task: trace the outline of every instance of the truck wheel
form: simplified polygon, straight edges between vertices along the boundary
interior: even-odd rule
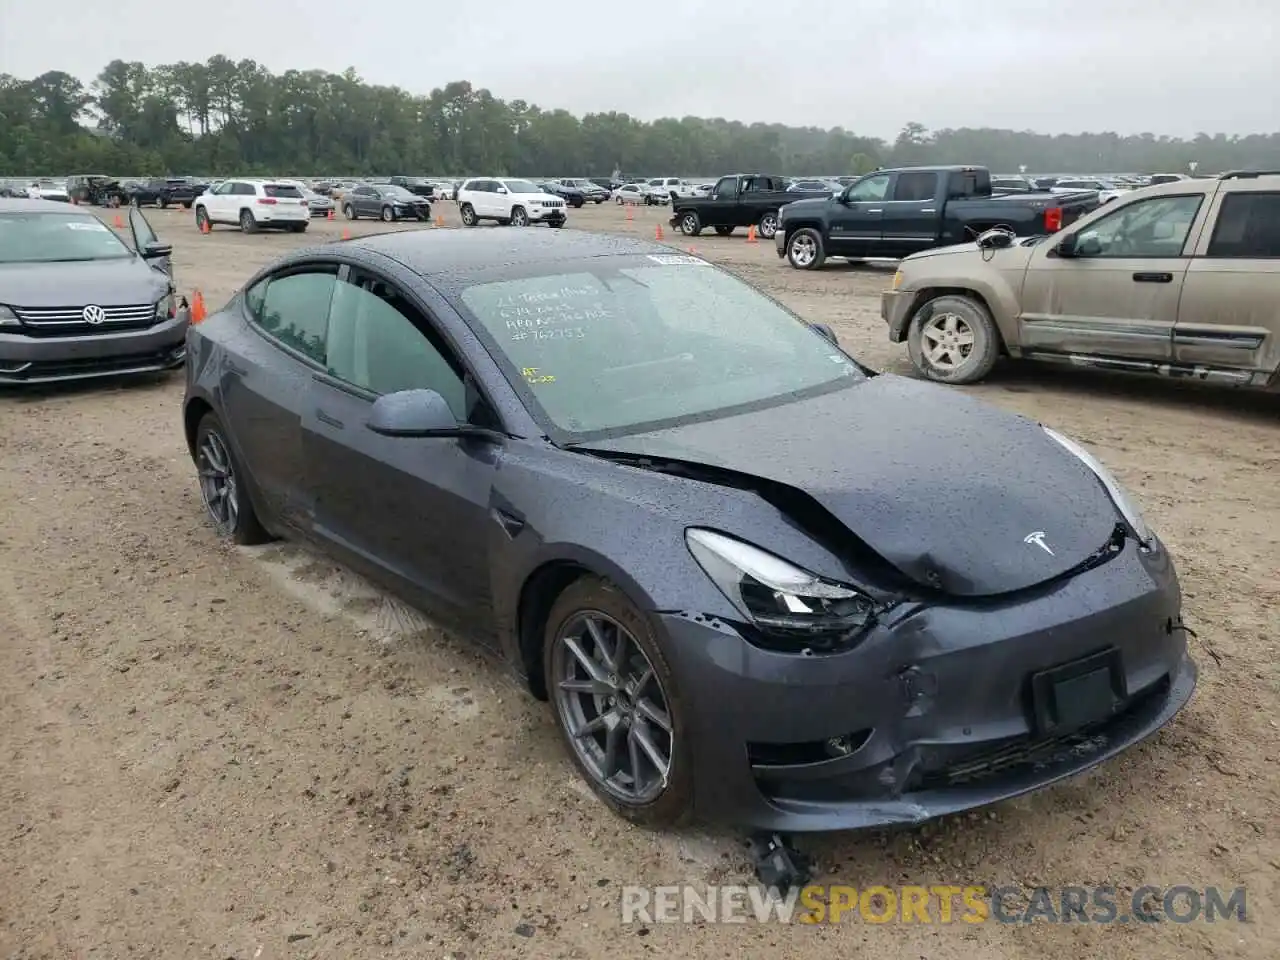
[[[772,240],[777,232],[778,224],[777,214],[774,212],[766,212],[760,219],[758,225],[758,233],[760,237],[765,240]]]
[[[999,356],[1001,343],[1000,334],[986,306],[974,298],[962,295],[947,295],[930,300],[918,310],[912,320],[907,338],[909,356],[915,370],[927,379],[950,384],[964,384],[977,382],[989,374]]]
[[[795,269],[812,270],[820,268],[825,260],[825,252],[822,238],[819,232],[811,228],[803,228],[796,231],[789,239],[786,247],[788,260]]]
[[[729,236],[733,233],[735,228],[731,226],[718,226],[714,228],[717,235],[723,237]]]
[[[699,216],[696,211],[689,210],[683,213],[680,218],[680,229],[685,236],[695,237],[701,233],[701,224]]]

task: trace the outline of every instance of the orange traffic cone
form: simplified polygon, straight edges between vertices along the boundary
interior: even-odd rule
[[[207,315],[206,307],[202,293],[197,289],[193,295],[191,306],[191,320],[192,324],[197,324],[203,321]]]
[[[437,227],[444,227],[445,223],[442,214],[437,214],[434,225]]]
[[[335,211],[331,207],[327,213],[326,219],[329,221],[335,220]]]
[[[663,232],[661,224],[657,224],[655,228],[655,240],[662,241],[664,238]]]
[[[751,225],[748,229],[746,241],[748,243],[758,243],[755,226]]]
[[[114,218],[114,224],[113,224],[116,229],[123,229],[124,226],[122,218],[118,213]]]
[[[634,214],[633,207],[629,203],[626,207],[626,215],[625,219],[628,221],[634,221]]]
[[[345,229],[342,231],[341,238],[343,240],[351,240],[351,235],[349,229]]]
[[[200,220],[199,225],[201,234],[211,234],[211,225],[207,218]]]

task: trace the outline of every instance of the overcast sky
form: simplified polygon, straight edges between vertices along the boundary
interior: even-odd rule
[[[1238,133],[1280,131],[1280,73],[1274,35],[1280,16],[1280,0],[939,0],[685,0],[680,4],[604,3],[593,0],[486,0],[476,3],[393,0],[231,0],[197,5],[175,0],[0,0],[0,72],[29,78],[59,68],[88,81],[113,57],[153,63],[204,59],[215,53],[256,60],[272,70],[354,68],[365,80],[423,93],[463,78],[502,97],[583,112],[618,110],[643,118],[694,115],[831,127],[891,138],[910,119],[932,128],[982,126],[1061,132],[1107,130],[1188,136],[1200,131]]]

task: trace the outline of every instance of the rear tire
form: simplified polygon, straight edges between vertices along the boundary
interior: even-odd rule
[[[767,212],[761,216],[757,226],[757,231],[761,239],[768,240],[772,240],[776,234],[778,227],[778,218],[776,212]]]
[[[962,295],[946,295],[927,302],[917,311],[910,324],[907,341],[910,360],[916,371],[926,379],[953,385],[974,383],[986,377],[998,360],[1002,341],[999,330],[985,305],[974,298]]]
[[[247,209],[241,211],[239,221],[242,232],[246,234],[258,233],[258,225],[251,211]]]
[[[245,489],[243,481],[245,474],[227,439],[227,434],[216,414],[210,411],[203,416],[197,428],[195,461],[199,476],[202,501],[218,535],[241,545],[261,544],[273,539],[260,522]],[[222,478],[222,495],[218,494],[217,474],[225,474]],[[233,506],[230,510],[225,507],[228,502]],[[225,483],[228,475],[231,483]]]
[[[476,226],[478,222],[478,218],[473,207],[470,203],[463,203],[460,209],[460,215],[461,221],[464,227],[472,227]]]
[[[353,206],[349,204],[344,204],[343,209],[343,213],[345,218],[352,221],[356,220],[358,216]]]

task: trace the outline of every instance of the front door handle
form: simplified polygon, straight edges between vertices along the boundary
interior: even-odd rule
[[[315,413],[317,420],[332,427],[339,429],[344,429],[344,423],[328,414],[324,410],[317,409]]]
[[[1135,272],[1132,278],[1134,282],[1159,283],[1171,283],[1173,279],[1172,273],[1160,272]]]
[[[869,209],[865,212],[872,214],[878,214],[883,212],[883,209]]]

